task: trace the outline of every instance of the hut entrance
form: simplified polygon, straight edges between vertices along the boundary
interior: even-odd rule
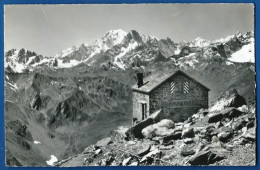
[[[146,117],[147,119],[147,104],[145,103],[141,103],[142,105],[142,119],[143,121]]]

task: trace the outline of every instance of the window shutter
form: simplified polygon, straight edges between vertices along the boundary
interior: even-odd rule
[[[187,94],[190,92],[190,86],[188,81],[185,81],[183,84],[183,91],[186,95]]]
[[[175,82],[171,82],[170,85],[170,90],[171,94],[175,93],[175,87],[176,89],[175,84]]]

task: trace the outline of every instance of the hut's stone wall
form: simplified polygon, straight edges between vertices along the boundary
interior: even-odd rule
[[[150,114],[157,110],[161,108],[167,114],[169,118],[176,122],[183,121],[202,108],[208,108],[208,92],[205,88],[195,81],[185,76],[186,75],[179,74],[168,80],[164,82],[159,87],[155,89],[150,93],[149,97],[150,109],[149,107]],[[183,84],[186,83],[186,85]]]

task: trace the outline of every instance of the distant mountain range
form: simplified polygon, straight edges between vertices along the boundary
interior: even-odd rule
[[[115,68],[124,70],[128,68],[132,68],[138,66],[144,66],[155,63],[160,62],[174,61],[176,65],[195,67],[196,63],[206,60],[214,59],[215,60],[225,60],[227,65],[236,62],[247,62],[254,63],[254,32],[249,32],[245,34],[238,32],[233,35],[213,41],[205,40],[199,37],[189,43],[185,41],[178,43],[173,42],[170,38],[164,39],[159,39],[152,36],[143,35],[134,30],[130,31],[128,33],[122,30],[112,30],[107,32],[104,36],[89,44],[83,44],[79,47],[73,46],[51,57],[44,57],[32,51],[21,49],[20,50],[14,49],[10,50],[5,53],[5,69],[11,72],[15,72],[19,73],[32,71],[36,69],[48,67],[59,68],[65,68],[72,67],[84,63],[90,66]]]
[[[54,56],[47,57],[25,49],[13,49],[5,52],[5,116],[6,160],[7,165],[18,166],[44,166],[51,165],[45,162],[54,156],[59,160],[65,159],[81,152],[88,146],[107,136],[109,132],[121,126],[130,126],[132,119],[132,93],[131,86],[136,83],[136,72],[142,71],[145,77],[152,75],[157,76],[168,74],[180,69],[210,88],[209,97],[209,103],[217,99],[220,94],[235,88],[246,100],[248,105],[255,105],[255,65],[254,42],[254,32],[249,32],[245,34],[237,33],[228,37],[213,41],[208,41],[198,37],[194,41],[175,43],[169,38],[160,40],[154,37],[143,35],[134,30],[127,33],[121,30],[113,30],[107,32],[104,36],[92,43],[66,49]]]

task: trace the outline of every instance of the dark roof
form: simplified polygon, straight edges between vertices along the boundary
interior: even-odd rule
[[[154,90],[158,87],[163,83],[169,79],[177,75],[178,74],[182,74],[187,77],[191,79],[202,86],[203,87],[208,91],[210,91],[210,89],[196,80],[185,73],[183,71],[179,70],[172,73],[156,74],[154,74],[148,77],[144,78],[143,83],[144,81],[144,85],[138,88],[137,84],[133,85],[132,88],[133,91],[137,91],[143,93],[149,93]]]

